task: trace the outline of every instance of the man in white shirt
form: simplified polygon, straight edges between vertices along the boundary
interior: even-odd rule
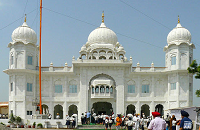
[[[164,121],[161,117],[160,119],[161,114],[158,112],[152,112],[152,114],[154,118],[153,121],[152,119],[148,127],[148,130],[166,130],[166,124],[165,119]]]

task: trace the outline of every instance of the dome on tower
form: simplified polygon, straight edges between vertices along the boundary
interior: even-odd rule
[[[11,36],[13,41],[15,42],[20,41],[25,43],[29,43],[36,44],[37,42],[37,36],[34,30],[29,27],[26,22],[26,17],[24,23],[13,31],[12,36]]]
[[[186,28],[182,27],[179,20],[178,19],[178,23],[176,27],[168,34],[167,39],[167,43],[170,44],[178,44],[184,42],[189,44],[191,41],[191,34]]]

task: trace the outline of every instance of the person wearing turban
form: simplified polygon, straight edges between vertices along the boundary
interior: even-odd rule
[[[121,115],[122,114],[118,114],[118,117],[116,119],[116,130],[118,130],[119,129],[122,122]]]
[[[193,125],[191,119],[187,118],[189,117],[189,114],[185,111],[181,110],[181,115],[182,119],[180,125],[180,129],[178,130],[192,130],[193,129]]]
[[[148,127],[148,130],[166,130],[166,124],[165,119],[164,121],[161,117],[160,119],[161,114],[158,112],[152,112],[152,114],[154,118],[153,121],[152,119]]]

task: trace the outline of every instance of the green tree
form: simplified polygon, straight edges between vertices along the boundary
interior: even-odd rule
[[[190,63],[190,67],[187,68],[189,69],[187,69],[189,73],[190,73],[194,74],[196,79],[200,79],[200,65],[197,64],[196,60],[193,60],[191,64]],[[197,97],[200,97],[200,89],[199,89],[198,90],[197,89],[195,93]]]

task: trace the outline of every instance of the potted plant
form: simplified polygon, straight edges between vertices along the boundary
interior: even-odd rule
[[[10,122],[10,127],[13,128],[14,127],[15,117],[14,118],[13,113],[11,113],[10,118],[8,122],[9,124]]]
[[[20,124],[22,120],[20,116],[16,116],[15,119],[16,124],[17,122],[17,128],[19,128],[19,124]]]
[[[21,128],[24,128],[24,125],[21,125]]]
[[[35,128],[36,124],[36,122],[34,122],[32,128]]]
[[[44,126],[40,123],[38,123],[37,126],[37,128],[42,128]]]

